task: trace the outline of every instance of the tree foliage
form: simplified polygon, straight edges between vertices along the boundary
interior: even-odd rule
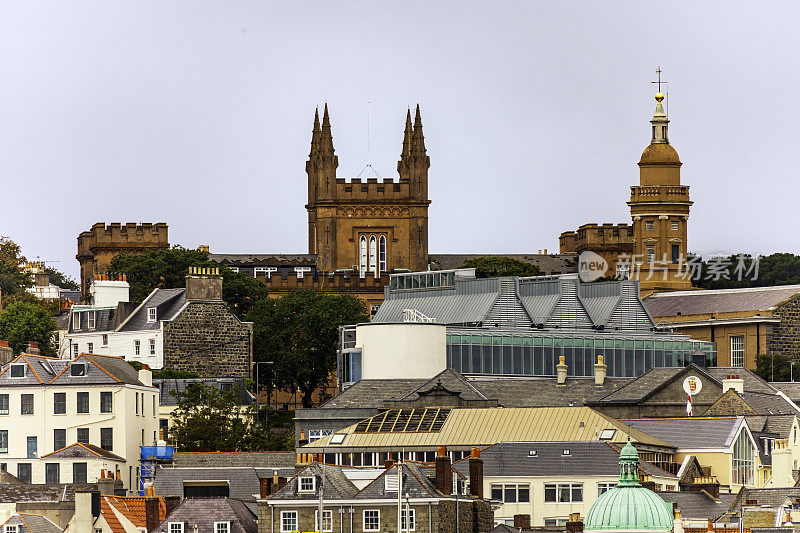
[[[54,268],[49,267],[45,267],[45,272],[49,275],[50,283],[62,288],[75,291],[80,289],[80,285],[71,277],[61,272]]]
[[[3,307],[8,305],[27,295],[26,289],[33,285],[33,280],[31,275],[22,268],[26,261],[25,257],[21,255],[21,248],[13,241],[7,237],[0,236],[0,296]]]
[[[468,260],[463,264],[461,268],[476,268],[476,277],[483,278],[506,276],[535,276],[540,275],[540,270],[538,266],[505,256],[485,256]]]
[[[182,451],[219,451],[223,452],[277,450],[284,450],[289,440],[286,435],[286,428],[275,431],[268,424],[258,421],[253,408],[241,405],[240,399],[243,391],[236,388],[226,391],[198,382],[188,383],[186,390],[176,393],[180,402],[174,414],[175,422],[169,433],[169,442]]]
[[[176,245],[170,249],[155,250],[140,254],[128,253],[119,254],[110,263],[109,270],[115,273],[126,273],[130,287],[131,302],[140,303],[156,288],[185,288],[185,278],[190,267],[219,267],[223,280],[223,298],[234,313],[241,317],[247,313],[255,302],[268,297],[268,290],[265,284],[244,273],[239,273],[209,260],[205,252],[187,249]]]
[[[774,253],[770,255],[755,258],[747,254],[742,254],[727,256],[710,257],[704,260],[695,254],[690,254],[688,260],[689,269],[694,286],[706,289],[721,289],[759,287],[781,285],[800,284],[800,256],[789,253]]]
[[[312,393],[325,383],[335,368],[339,326],[368,321],[368,315],[363,303],[356,298],[348,295],[329,296],[315,290],[296,290],[279,299],[262,300],[256,303],[246,318],[254,323],[254,361],[272,361],[268,371],[260,373],[262,382],[270,382],[281,388],[289,390],[301,390],[303,407],[311,407]]]
[[[55,352],[52,346],[52,336],[56,329],[55,323],[43,306],[37,303],[23,301],[19,301],[10,305],[0,313],[0,339],[8,341],[10,346],[16,354],[23,352],[27,347],[29,340],[38,342],[41,354],[48,356],[55,356]]]
[[[782,354],[759,354],[756,359],[756,374],[768,381],[800,381],[800,358],[793,356]],[[797,370],[792,369],[796,366]]]

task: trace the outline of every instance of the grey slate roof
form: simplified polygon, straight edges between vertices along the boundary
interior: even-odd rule
[[[74,496],[75,492],[97,490],[97,484],[0,484],[0,502],[30,502],[35,501],[39,502],[44,501],[74,501]]]
[[[453,286],[410,288],[400,288],[393,283],[385,289],[385,299],[372,321],[378,323],[401,323],[403,309],[413,309],[441,324],[481,324],[502,327],[529,327],[533,324],[540,325],[545,329],[590,329],[594,327],[611,327],[622,330],[649,332],[654,324],[639,297],[638,281],[619,281],[589,284],[581,283],[576,274],[565,274],[558,277],[506,277],[478,279],[456,274]]]
[[[577,272],[577,254],[429,254],[428,260],[432,270],[449,270],[461,268],[467,260],[483,257],[506,257],[538,266],[543,275],[550,275]]]
[[[795,403],[800,402],[800,382],[770,382],[769,384],[776,389],[781,391]]]
[[[178,378],[174,379],[157,379],[153,380],[153,385],[159,388],[160,406],[170,406],[177,405],[179,401],[176,392],[184,392],[189,384],[194,383],[198,383],[218,389],[222,389],[224,384],[228,384],[239,392],[239,396],[240,405],[252,405],[255,401],[255,396],[247,390],[243,378]]]
[[[655,492],[667,502],[673,502],[681,512],[681,518],[691,520],[703,520],[710,519],[715,520],[727,512],[736,495],[721,493],[719,496],[719,501],[715,501],[707,492],[686,492],[664,491]]]
[[[466,400],[487,400],[488,398],[465,378],[464,376],[452,369],[446,369],[438,374],[409,393],[399,399],[399,401],[413,401],[420,398],[420,392],[428,391],[435,387],[440,385],[449,391],[459,393],[460,398]]]
[[[294,452],[185,452],[177,451],[173,454],[172,463],[175,468],[200,467],[238,467],[261,468],[294,468],[296,457]]]
[[[47,518],[40,515],[25,513],[15,513],[4,523],[0,525],[4,530],[6,525],[18,525],[17,529],[18,533],[61,533],[62,529]]]
[[[428,381],[424,379],[362,379],[319,407],[322,409],[361,408],[382,408],[385,400],[399,399],[409,394]]]
[[[413,498],[443,497],[444,495],[436,490],[434,483],[423,470],[418,463],[410,462],[406,462],[403,466],[403,474],[405,474],[403,485],[403,493],[408,495]],[[385,471],[355,495],[355,499],[397,499],[397,491],[386,491],[386,476],[392,476],[397,477],[398,466],[395,465]]]
[[[88,354],[84,353],[71,360],[64,360],[35,355],[22,354],[0,369],[0,385],[5,386],[54,384],[59,385],[78,385],[111,384],[120,383],[144,386],[138,379],[138,372],[121,357]],[[26,377],[22,378],[10,378],[10,365],[15,363],[27,363]],[[72,362],[86,363],[85,376],[71,376],[69,368]]]
[[[69,458],[99,457],[125,463],[126,459],[92,444],[80,443],[75,443],[68,446],[42,456],[42,458],[54,459]]]
[[[185,288],[163,289],[158,288],[153,291],[131,315],[125,321],[118,331],[129,331],[158,330],[160,326],[159,322],[163,320],[169,320],[173,318],[186,302],[185,295]],[[154,322],[148,322],[148,309],[153,307],[157,308],[157,320]]]
[[[769,311],[790,299],[800,294],[800,285],[779,286],[737,289],[728,289],[666,292],[653,294],[644,300],[645,305],[652,316],[657,317],[670,317],[680,315],[691,315],[747,311]]]
[[[116,314],[116,308],[104,308],[88,306],[74,306],[71,311],[70,316],[74,317],[76,314],[80,314],[80,328],[75,329],[75,320],[69,320],[69,333],[87,333],[85,332],[97,333],[114,330],[116,326],[115,322]],[[95,314],[95,328],[89,329],[87,313],[92,312]]]
[[[503,442],[484,448],[481,452],[484,468],[484,476],[502,477],[513,476],[619,476],[620,471],[619,460],[620,450],[609,443],[600,441],[576,442]],[[639,461],[639,468],[647,474],[677,480],[675,476],[645,461]],[[469,458],[465,458],[455,463],[455,468],[465,475],[469,475]],[[564,454],[565,449],[570,451],[569,455]],[[530,455],[532,451],[536,452],[535,456]]]
[[[776,389],[766,381],[748,369],[731,367],[708,367],[703,369],[707,373],[721,383],[724,378],[729,374],[733,374],[737,375],[743,380],[744,390],[746,392],[777,393]]]
[[[298,492],[299,478],[302,477],[323,475],[324,479],[323,484],[323,494],[326,499],[335,500],[351,499],[359,490],[344,474],[342,467],[315,463],[306,467],[293,477],[287,481],[286,485],[271,495],[268,499],[281,500],[319,500],[319,487],[312,493]]]
[[[795,502],[800,496],[800,487],[790,487],[788,488],[762,488],[758,489],[742,488],[738,493],[730,506],[730,511],[740,511],[742,506],[749,500],[756,500],[758,506],[771,506],[773,507],[783,505],[786,501]]]
[[[725,448],[731,446],[734,439],[738,434],[738,429],[744,422],[744,417],[725,417],[715,418],[693,417],[685,418],[639,419],[626,419],[620,420],[632,427],[681,449]]]
[[[558,386],[555,378],[544,377],[522,378],[483,378],[477,377],[468,381],[489,399],[497,399],[501,407],[542,407],[579,406],[608,395],[630,382],[634,378],[606,378],[602,386],[595,386],[593,377],[583,378],[579,377],[567,379],[564,386]]]
[[[771,394],[751,392],[745,392],[739,395],[744,401],[760,415],[782,415],[789,414],[800,415],[800,411],[796,409],[788,402],[783,398],[773,393]]]
[[[183,500],[163,522],[153,532],[169,533],[169,522],[185,522],[184,531],[192,531],[211,532],[215,531],[214,522],[230,522],[230,533],[258,533],[257,516],[241,501],[229,498],[188,498]]]
[[[237,467],[221,467],[200,466],[196,467],[182,467],[178,468],[168,467],[158,468],[153,484],[155,493],[160,496],[184,496],[184,481],[223,481],[228,483],[230,497],[246,502],[255,502],[260,494],[260,485],[259,478],[272,476],[275,470],[271,468]],[[295,469],[283,467],[278,469],[279,476],[285,477],[293,473]]]

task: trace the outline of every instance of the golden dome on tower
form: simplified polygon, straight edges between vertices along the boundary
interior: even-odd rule
[[[647,165],[652,164],[681,165],[677,152],[671,145],[663,143],[652,143],[646,147],[642,154],[639,164],[643,164]]]
[[[660,92],[658,92],[655,96],[656,101],[659,103],[661,103],[662,102],[664,98],[664,94]]]

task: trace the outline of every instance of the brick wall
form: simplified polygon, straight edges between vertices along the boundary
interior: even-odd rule
[[[249,377],[251,361],[251,325],[240,322],[229,310],[224,302],[191,302],[181,314],[172,321],[164,323],[164,367],[195,372],[202,376],[227,377]]]
[[[767,353],[781,354],[794,356],[800,351],[800,297],[796,297],[774,309],[773,315],[781,318],[781,323],[772,325],[771,330],[768,335],[767,348]]]

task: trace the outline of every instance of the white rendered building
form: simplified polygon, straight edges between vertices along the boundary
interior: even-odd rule
[[[140,445],[153,445],[157,440],[159,401],[158,390],[152,386],[152,376],[149,370],[136,371],[121,358],[88,354],[82,354],[71,360],[62,360],[35,355],[22,354],[0,369],[0,467],[29,483],[94,483],[104,471],[120,477],[126,490],[136,490],[139,470]]]

